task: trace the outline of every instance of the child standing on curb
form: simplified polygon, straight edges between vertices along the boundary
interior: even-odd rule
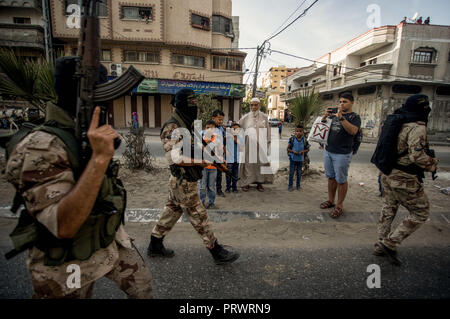
[[[290,138],[288,144],[287,150],[290,161],[289,180],[288,190],[293,192],[293,178],[296,171],[297,176],[296,185],[297,190],[300,190],[300,186],[304,156],[305,153],[309,152],[310,145],[304,136],[304,131],[303,126],[299,125],[296,128],[295,135]]]
[[[228,162],[227,165],[228,169],[236,179],[232,179],[230,176],[226,175],[226,193],[228,193],[232,190],[233,194],[238,192],[237,187],[237,181],[239,169],[239,154],[240,150],[243,150],[244,144],[243,140],[239,134],[240,127],[239,123],[234,122],[231,126],[233,137],[234,146],[233,155],[233,162]]]
[[[216,190],[217,168],[213,165],[209,165],[203,169],[203,176],[200,182],[200,198],[205,208],[216,208],[214,204],[215,199],[216,195]],[[205,129],[202,133],[202,138],[208,143],[215,143],[216,124],[213,120],[208,120],[205,125]],[[208,203],[209,204],[205,205],[206,196],[208,196]]]

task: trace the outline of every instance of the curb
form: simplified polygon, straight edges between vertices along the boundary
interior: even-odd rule
[[[274,212],[252,211],[235,211],[213,210],[208,210],[209,219],[214,223],[225,222],[237,219],[266,220],[281,220],[294,222],[311,223],[321,223],[326,222],[341,223],[377,223],[380,212],[346,212],[338,219],[330,218],[328,210],[313,212]],[[163,209],[131,208],[126,210],[125,215],[125,222],[142,223],[146,223],[158,221]],[[428,220],[433,223],[437,223],[450,224],[450,212],[432,212]],[[9,211],[9,207],[0,207],[0,217],[5,218],[13,218],[17,219],[19,215],[14,215]],[[408,215],[408,211],[402,210],[397,213],[397,219],[402,219]],[[190,222],[184,213],[178,222]]]

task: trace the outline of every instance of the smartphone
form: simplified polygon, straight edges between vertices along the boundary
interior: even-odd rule
[[[333,108],[329,107],[328,110],[329,112],[333,114],[337,114],[338,112],[338,108],[336,107],[337,108]]]

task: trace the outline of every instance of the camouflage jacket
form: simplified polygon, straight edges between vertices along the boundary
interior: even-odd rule
[[[37,131],[28,135],[16,146],[11,154],[6,166],[5,175],[8,181],[13,184],[17,191],[22,194],[27,210],[37,221],[43,225],[54,235],[58,238],[58,229],[57,214],[59,202],[75,185],[74,177],[64,143],[57,137],[45,132]],[[44,253],[35,247],[29,250],[27,264],[33,280],[41,281],[45,278],[53,280],[61,289],[65,293],[71,293],[74,289],[67,288],[66,281],[68,276],[67,269],[68,264],[76,264],[80,266],[81,272],[81,287],[86,285],[102,277],[113,269],[114,263],[119,259],[119,251],[118,244],[127,248],[133,248],[130,239],[121,225],[115,236],[115,241],[107,247],[96,251],[89,260],[81,261],[76,260],[54,267],[44,266]]]
[[[398,159],[398,164],[405,166],[412,164],[418,165],[426,171],[435,171],[437,164],[437,159],[431,157],[426,154],[424,149],[427,143],[426,126],[424,122],[413,122],[404,124],[398,137],[397,149],[399,154],[407,152],[408,153]],[[394,168],[389,177],[398,176],[402,176],[406,178],[418,178],[415,176],[404,172]]]

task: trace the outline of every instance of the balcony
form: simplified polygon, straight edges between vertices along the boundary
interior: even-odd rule
[[[31,8],[37,10],[42,11],[42,1],[40,0],[0,0],[0,8],[8,8],[6,7],[13,8]]]
[[[384,63],[380,64],[372,64],[357,68],[358,69],[353,69],[345,73],[344,74],[346,83],[353,82],[353,81],[362,82],[368,80],[383,80],[389,78],[391,67],[392,69],[392,64],[388,63]]]
[[[44,28],[38,25],[8,24],[0,24],[0,47],[9,47],[13,48],[15,47],[45,50],[44,41]]]
[[[348,42],[345,46],[347,55],[363,55],[380,48],[386,45],[394,43],[395,38],[395,34],[396,26],[384,26],[379,28],[375,28],[355,38]]]

